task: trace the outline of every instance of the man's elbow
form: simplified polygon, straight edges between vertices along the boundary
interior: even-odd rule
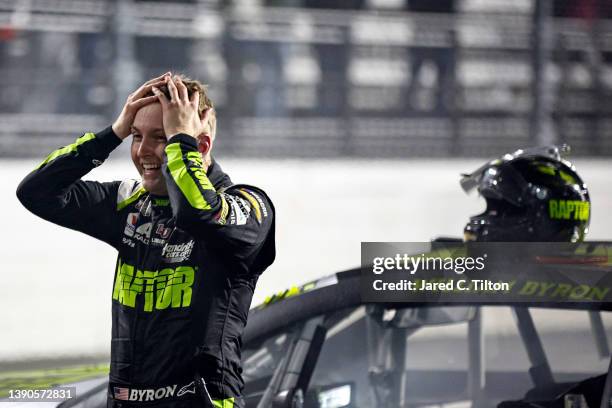
[[[33,201],[31,190],[29,185],[27,177],[26,179],[22,180],[18,186],[16,190],[16,195],[18,199],[24,207],[28,208]]]
[[[35,185],[35,183],[27,176],[18,186],[16,190],[16,194],[17,198],[24,207],[31,212],[40,216],[41,206],[44,201],[40,195],[40,187]]]
[[[201,211],[191,207],[183,206],[177,209],[173,214],[175,218],[176,226],[177,227],[183,230],[188,231],[195,229],[200,229],[204,225],[210,224],[213,214],[206,211]]]

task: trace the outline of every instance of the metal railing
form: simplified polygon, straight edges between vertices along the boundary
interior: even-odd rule
[[[537,63],[533,45],[538,21],[530,8],[500,12],[465,9],[449,15],[402,12],[319,10],[288,8],[219,8],[214,1],[194,4],[148,2],[51,0],[0,0],[0,74],[6,80],[0,95],[0,156],[38,156],[86,131],[95,130],[110,123],[130,89],[147,78],[169,69],[185,72],[208,83],[219,117],[218,149],[231,156],[334,157],[491,156],[523,146],[541,143],[534,121],[550,120],[551,141],[571,143],[578,155],[612,155],[611,121],[612,57],[612,21],[542,18],[551,28],[547,53]],[[543,93],[547,93],[543,110],[538,110]]]

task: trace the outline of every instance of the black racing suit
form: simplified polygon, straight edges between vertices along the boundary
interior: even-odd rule
[[[238,406],[243,385],[240,355],[241,337],[258,277],[275,259],[274,225],[274,208],[266,194],[258,188],[234,184],[215,161],[205,173],[195,139],[181,134],[171,137],[166,147],[162,169],[168,189],[168,197],[155,196],[144,189],[139,181],[132,180],[101,183],[79,179],[101,163],[121,141],[109,128],[96,134],[87,133],[72,144],[50,154],[45,161],[23,180],[17,190],[18,197],[24,206],[42,218],[100,239],[118,250],[112,298],[112,338],[109,395],[109,407],[145,406],[207,406],[199,402],[206,390],[202,390],[201,379],[205,381],[207,390],[217,407]]]

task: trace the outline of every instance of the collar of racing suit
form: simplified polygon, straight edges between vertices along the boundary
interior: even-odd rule
[[[220,165],[217,163],[215,159],[211,157],[211,163],[207,170],[207,176],[217,191],[218,190],[222,189],[222,191],[232,185],[232,182],[229,176],[225,173],[223,171]],[[162,199],[166,199],[169,197],[166,195],[161,195],[149,194],[153,199],[157,198]]]
[[[225,188],[229,187],[232,183],[231,179],[227,174],[222,171],[221,166],[217,163],[215,159],[211,157],[211,164],[207,171],[207,175],[209,179],[215,188],[215,189],[219,190],[221,188]]]

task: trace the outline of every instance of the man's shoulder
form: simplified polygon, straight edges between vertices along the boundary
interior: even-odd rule
[[[249,184],[245,184],[239,183],[241,184],[232,184],[221,189],[223,192],[230,191],[239,191],[244,190],[253,192],[258,193],[262,195],[265,195],[269,200],[269,198],[266,192],[261,188]]]
[[[249,201],[250,204],[255,207],[261,207],[263,212],[268,210],[274,211],[273,203],[268,194],[262,189],[258,187],[246,184],[235,184],[228,187],[221,192],[239,196]]]
[[[236,197],[234,201],[231,197],[228,203],[241,202],[248,206],[254,211],[259,222],[265,219],[273,219],[275,210],[272,201],[266,192],[260,188],[247,184],[234,184],[220,191],[223,195]]]

